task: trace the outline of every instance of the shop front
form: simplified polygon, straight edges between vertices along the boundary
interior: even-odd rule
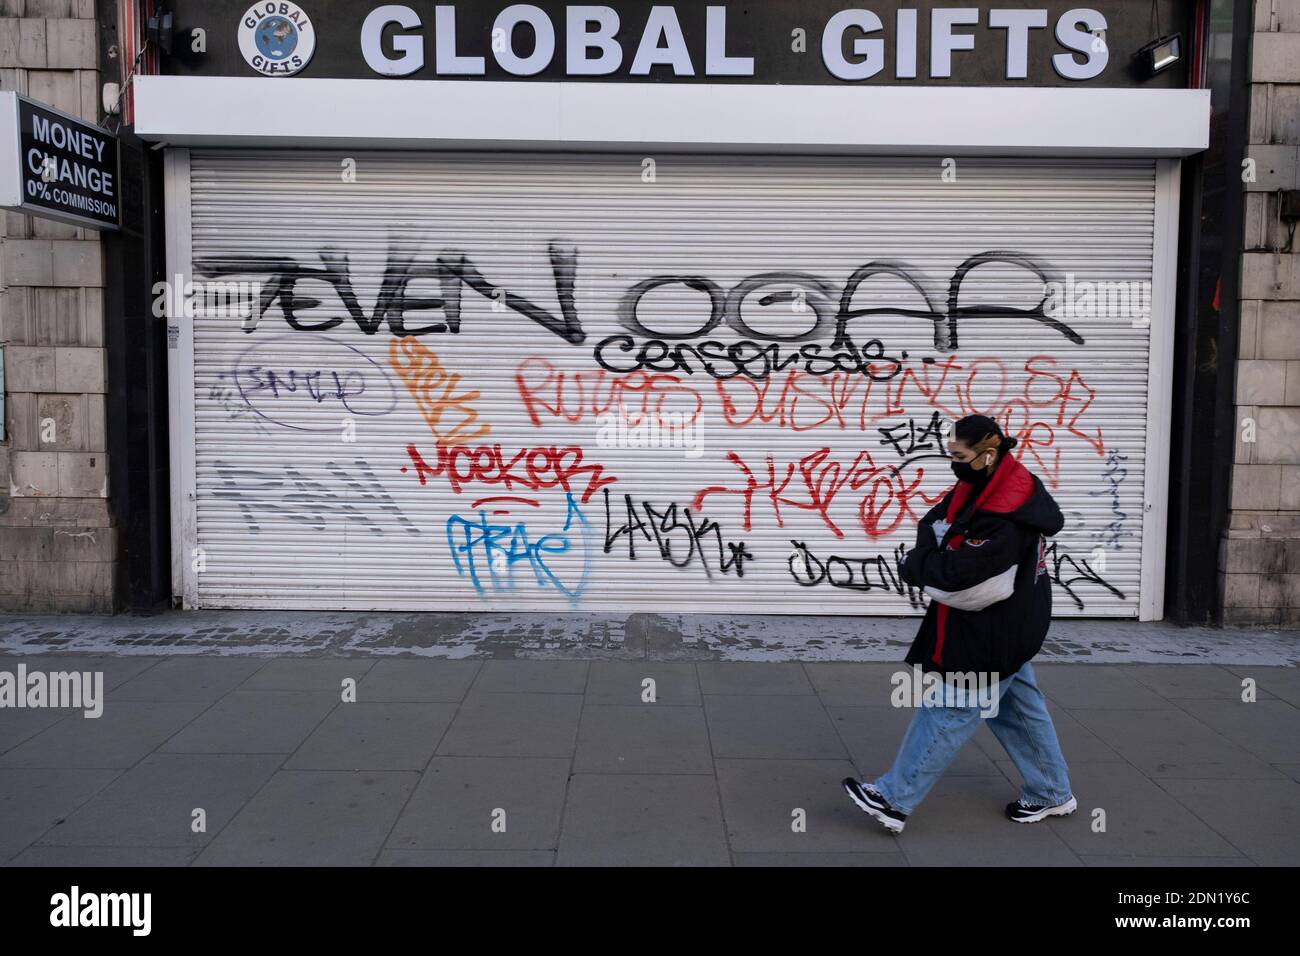
[[[969,413],[993,414],[1061,505],[1067,526],[1042,552],[1059,615],[1162,617],[1181,158],[1206,147],[1209,95],[1138,51],[1188,21],[1187,5],[1162,3],[1163,31],[1152,32],[1145,4],[872,7],[852,10],[829,4],[533,5],[276,3],[177,3],[175,47],[203,21],[206,47],[134,82],[135,132],[165,149],[169,387],[173,590],[187,607],[593,611],[889,615],[918,613],[925,598],[899,579],[897,565],[920,517],[952,482],[944,445],[952,421]]]

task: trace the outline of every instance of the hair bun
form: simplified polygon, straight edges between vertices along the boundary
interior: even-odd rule
[[[1016,447],[1018,443],[1018,439],[1014,437],[1004,436],[1002,443],[1002,451],[1008,451]]]

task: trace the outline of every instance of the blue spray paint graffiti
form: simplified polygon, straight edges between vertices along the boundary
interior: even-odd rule
[[[515,566],[524,563],[532,570],[536,585],[541,588],[552,587],[560,591],[576,608],[588,583],[592,552],[590,524],[571,493],[566,493],[566,510],[562,529],[530,541],[526,522],[520,521],[513,524],[489,522],[486,510],[478,510],[476,519],[453,514],[446,522],[447,542],[458,574],[469,579],[481,597],[489,589],[494,592],[509,592],[515,589]],[[582,564],[575,583],[565,583],[559,570],[551,567],[548,558],[574,553],[581,548]]]

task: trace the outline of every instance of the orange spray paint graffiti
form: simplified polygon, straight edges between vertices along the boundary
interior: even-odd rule
[[[458,373],[451,372],[442,365],[437,355],[412,336],[390,340],[389,362],[413,397],[439,445],[460,445],[479,440],[491,432],[490,424],[479,421],[479,414],[473,403],[480,398],[480,390],[458,391],[461,379]]]

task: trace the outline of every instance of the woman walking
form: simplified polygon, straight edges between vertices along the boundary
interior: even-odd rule
[[[925,589],[932,599],[905,662],[945,684],[945,706],[917,706],[890,771],[871,782],[847,778],[842,783],[854,803],[893,833],[902,832],[906,820],[978,727],[982,716],[1024,778],[1020,798],[1006,806],[1006,815],[1015,822],[1032,823],[1053,815],[1069,815],[1076,807],[1057,736],[1029,661],[1041,649],[1051,618],[1051,583],[1046,567],[1044,537],[1055,535],[1064,526],[1061,511],[1040,480],[1008,453],[1015,445],[988,416],[969,416],[957,421],[948,446],[957,483],[918,524],[916,544],[900,567],[904,582]],[[992,717],[968,696],[972,675],[994,687]]]

